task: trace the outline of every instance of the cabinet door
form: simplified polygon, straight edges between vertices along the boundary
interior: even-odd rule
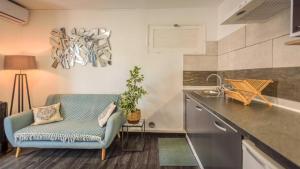
[[[241,169],[242,159],[241,135],[234,129],[222,120],[220,119],[215,115],[211,113],[210,114],[210,123],[212,135],[212,162],[210,167],[212,168]]]
[[[187,133],[190,140],[202,164],[205,168],[211,165],[212,161],[212,137],[210,129],[209,115],[208,113],[202,106],[191,99],[186,100],[186,121]]]
[[[189,135],[193,134],[197,128],[197,121],[195,117],[196,113],[194,108],[195,106],[194,102],[189,98],[187,96],[186,101],[186,122],[185,127],[186,125],[186,130],[188,134]]]
[[[206,30],[204,25],[182,25],[178,26],[170,25],[150,25],[148,35],[148,46],[149,52],[157,52],[161,53],[162,52],[179,52],[189,54],[206,54]]]
[[[213,113],[208,110],[203,106],[192,99],[187,98],[185,103],[186,109],[186,130],[189,138],[204,168],[215,169],[241,169],[242,158],[241,143],[241,136],[236,131],[236,130],[220,119]]]

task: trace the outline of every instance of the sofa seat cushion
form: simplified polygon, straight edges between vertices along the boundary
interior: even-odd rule
[[[17,131],[16,131],[14,135],[16,142],[28,141],[32,140],[33,141],[52,141],[71,142],[69,143],[76,142],[90,142],[95,141],[100,142],[104,139],[105,127],[101,128],[98,124],[97,119],[96,120],[86,121],[63,121],[35,126],[31,125]]]

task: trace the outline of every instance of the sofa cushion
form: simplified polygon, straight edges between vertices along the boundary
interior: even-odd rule
[[[56,103],[56,104],[41,107],[33,108],[32,109],[34,117],[34,123],[31,125],[38,125],[50,123],[60,121],[64,120],[63,119],[61,116],[60,111],[60,103]]]
[[[61,103],[61,108],[60,110],[62,115],[65,120],[90,120],[97,119],[100,112],[102,112],[110,103],[115,102],[117,106],[118,105],[119,97],[119,95],[109,94],[58,94],[54,95],[51,95],[47,98],[46,105],[49,105],[57,103]]]
[[[113,101],[112,103],[108,105],[105,109],[98,117],[98,123],[100,127],[104,127],[112,113],[113,113],[116,107],[115,103]]]
[[[18,142],[27,141],[31,140],[38,141],[51,141],[74,142],[78,142],[95,141],[100,142],[104,139],[105,127],[101,128],[98,124],[97,119],[93,120],[79,121],[74,120],[72,121],[62,121],[54,123],[47,124],[34,126],[29,126],[19,130],[15,132],[14,136],[17,143]]]

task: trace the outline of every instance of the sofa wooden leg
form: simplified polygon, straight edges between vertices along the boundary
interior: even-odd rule
[[[19,147],[17,147],[16,152],[16,156],[15,154],[16,158],[18,158],[21,152],[21,148]]]
[[[102,160],[106,160],[106,149],[104,148],[102,148],[101,158]]]

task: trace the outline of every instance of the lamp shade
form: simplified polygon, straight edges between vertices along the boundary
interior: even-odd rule
[[[7,55],[5,56],[4,57],[4,69],[18,70],[35,69],[37,68],[37,65],[35,56],[19,55]]]

